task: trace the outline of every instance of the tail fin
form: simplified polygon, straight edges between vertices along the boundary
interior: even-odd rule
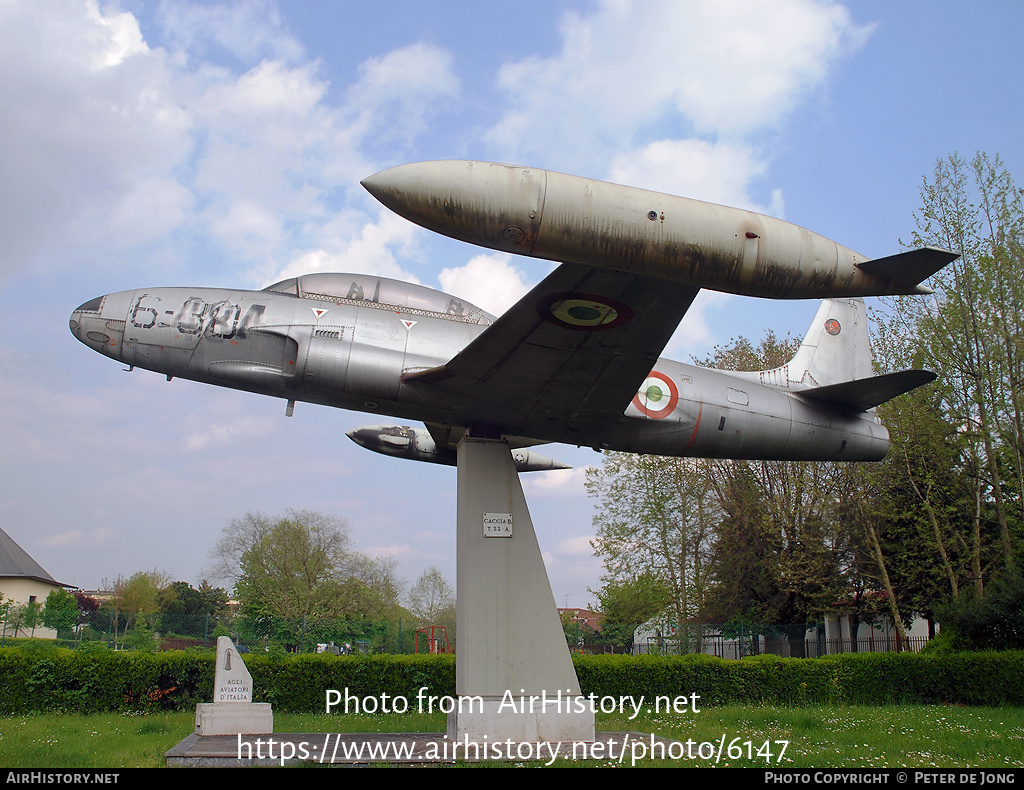
[[[906,370],[880,376],[874,376],[865,304],[861,298],[826,300],[822,302],[795,356],[788,363],[775,369],[742,374],[746,378],[755,379],[766,385],[796,391],[801,397],[857,411],[865,411],[935,379],[935,374],[925,370]]]
[[[821,387],[873,376],[873,368],[865,304],[861,298],[826,300],[822,302],[795,356],[786,364],[778,368],[757,372],[762,384],[788,389],[801,389],[805,387]]]

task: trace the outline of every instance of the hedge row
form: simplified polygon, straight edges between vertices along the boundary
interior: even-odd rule
[[[59,710],[84,713],[114,711],[191,710],[198,703],[211,701],[214,683],[215,660],[213,652],[169,651],[159,653],[127,652],[88,652],[57,649],[40,652],[0,648],[0,714]],[[455,673],[454,656],[344,656],[305,654],[279,657],[246,655],[245,663],[253,677],[254,702],[270,702],[280,711],[324,711],[326,689],[348,690],[359,697],[401,694],[414,699],[418,688],[425,686],[435,695],[454,694]]]
[[[945,703],[1024,706],[1024,651],[926,656],[903,653],[842,655],[816,659],[789,659],[767,656],[731,661],[700,655],[675,657],[575,656],[576,668],[584,695],[645,698],[699,695],[702,706],[732,703],[833,703],[856,704]],[[64,650],[36,652],[0,648],[0,714],[60,710],[75,712],[190,710],[198,703],[210,701],[213,687],[214,655],[188,652],[142,653],[87,653]],[[324,711],[326,689],[338,689],[359,697],[404,696],[413,710],[419,688],[427,687],[432,696],[454,695],[455,665],[453,656],[355,656],[305,655],[278,657],[248,655],[245,660],[254,680],[254,701],[272,703],[277,711]]]
[[[941,703],[1024,706],[1024,651],[930,655],[903,653],[845,654],[812,659],[790,659],[773,656],[750,657],[735,661],[705,656],[685,656],[672,658],[615,656],[576,656],[577,673],[584,692],[615,696],[675,696],[699,693],[704,704],[719,705],[730,703],[773,703],[792,704],[815,703],[874,704]]]

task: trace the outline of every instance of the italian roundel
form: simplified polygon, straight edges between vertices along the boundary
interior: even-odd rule
[[[633,311],[625,304],[599,296],[580,293],[551,294],[537,304],[539,314],[549,321],[563,328],[576,330],[593,331],[613,329],[628,323],[633,318]]]
[[[632,402],[635,407],[644,414],[653,419],[663,419],[671,414],[678,403],[678,390],[674,382],[666,375],[657,371],[652,371],[642,384]]]

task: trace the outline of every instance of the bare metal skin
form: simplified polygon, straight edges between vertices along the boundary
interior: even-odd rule
[[[555,442],[640,453],[717,458],[863,461],[883,458],[889,437],[872,407],[935,377],[922,370],[872,377],[862,300],[824,301],[795,360],[773,372],[729,373],[661,359],[659,355],[698,291],[693,286],[575,264],[563,264],[499,319],[462,300],[421,286],[365,275],[315,273],[257,291],[198,288],[151,288],[112,293],[83,304],[71,314],[70,331],[86,346],[129,365],[183,378],[286,399],[313,403],[426,423],[428,430],[377,425],[351,432],[352,439],[377,452],[439,463],[454,463],[453,449],[464,434],[507,438],[513,448]],[[562,465],[532,451],[517,458],[520,470],[558,468]]]
[[[770,298],[829,298],[931,293],[921,282],[957,256],[931,247],[873,260],[816,233],[784,221],[745,210],[539,169],[475,161],[432,161],[397,166],[362,180],[364,187],[389,209],[430,230],[483,247],[562,262],[574,262],[670,280],[714,290]]]

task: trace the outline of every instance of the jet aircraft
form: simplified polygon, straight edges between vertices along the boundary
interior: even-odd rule
[[[884,457],[889,435],[874,412],[875,405],[935,378],[920,369],[873,377],[864,304],[860,298],[824,300],[794,360],[773,371],[735,372],[704,368],[658,357],[699,291],[695,285],[577,263],[563,263],[499,318],[466,301],[426,287],[370,275],[318,273],[288,279],[260,290],[165,287],[128,290],[93,298],[73,311],[69,327],[78,340],[111,359],[167,375],[282,398],[289,414],[297,400],[419,422],[426,427],[374,425],[352,431],[349,436],[368,449],[418,460],[454,465],[456,447],[463,435],[507,439],[521,471],[562,467],[527,447],[554,442],[639,453],[714,458],[866,461]]]

